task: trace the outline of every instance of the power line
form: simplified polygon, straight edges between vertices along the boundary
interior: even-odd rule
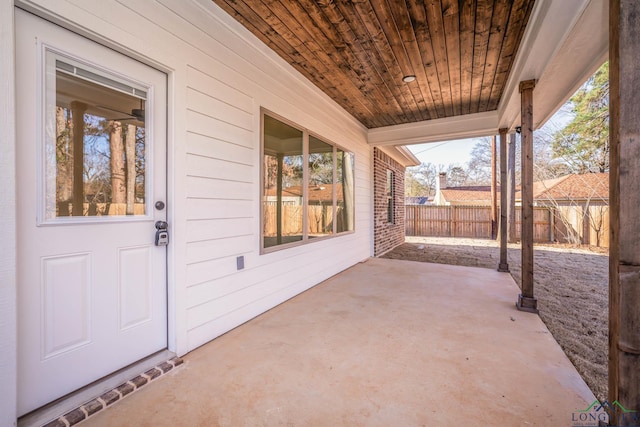
[[[432,146],[414,153],[414,155],[417,155],[427,151],[431,150],[448,143],[453,142],[454,141],[446,141],[439,144]]]

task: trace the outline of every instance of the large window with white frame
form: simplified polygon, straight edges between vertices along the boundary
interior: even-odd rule
[[[263,112],[262,117],[262,226],[262,251],[267,252],[349,232],[354,231],[354,154],[339,147],[271,113]]]

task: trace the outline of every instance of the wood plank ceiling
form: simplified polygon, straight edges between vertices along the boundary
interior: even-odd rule
[[[238,21],[368,128],[372,128],[495,110],[500,100],[535,0],[248,0],[212,0]],[[406,84],[402,78],[413,74],[417,80]]]

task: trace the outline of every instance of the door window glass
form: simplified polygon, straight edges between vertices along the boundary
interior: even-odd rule
[[[47,99],[45,147],[44,152],[44,219],[49,220],[65,217],[109,217],[147,215],[146,190],[147,149],[145,128],[147,91],[128,84],[121,79],[52,53],[48,51],[46,89]]]

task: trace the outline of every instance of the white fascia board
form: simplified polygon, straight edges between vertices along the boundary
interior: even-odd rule
[[[520,103],[519,82],[535,79],[537,83],[534,92],[534,128],[539,128],[558,110],[575,91],[606,59],[608,44],[608,2],[604,0],[537,0],[528,25],[498,108],[500,127],[511,129],[520,124]]]
[[[406,167],[417,166],[421,164],[420,160],[407,148],[404,146],[380,146],[376,148],[378,148],[406,168]]]
[[[401,145],[408,145],[479,137],[496,134],[498,127],[498,115],[497,111],[492,111],[425,121],[414,123],[375,128],[368,131],[368,143],[374,146]]]
[[[592,76],[603,63],[608,60],[609,36],[608,0],[592,0],[585,10],[553,60],[548,65],[534,90],[534,124],[537,128],[543,126],[551,117],[579,88],[588,78]],[[536,114],[536,108],[541,111]]]
[[[402,154],[407,160],[406,164],[403,165],[406,167],[413,166],[417,166],[421,164],[421,162],[407,147],[403,146],[395,146],[396,150]]]

